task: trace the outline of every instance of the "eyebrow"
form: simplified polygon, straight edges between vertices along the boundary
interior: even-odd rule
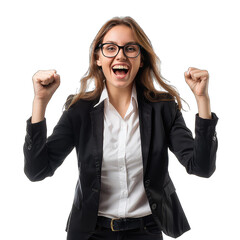
[[[125,45],[128,44],[138,44],[136,42],[132,41],[125,43]],[[117,42],[113,41],[107,41],[104,43],[112,43],[118,45]]]

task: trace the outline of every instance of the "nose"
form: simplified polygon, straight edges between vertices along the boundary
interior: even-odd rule
[[[126,57],[124,53],[123,48],[121,48],[118,53],[116,57],[118,59],[126,59]]]

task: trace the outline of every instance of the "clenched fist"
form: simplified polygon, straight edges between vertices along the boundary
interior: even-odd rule
[[[201,96],[207,97],[208,95],[208,94],[209,74],[207,70],[202,70],[195,68],[191,67],[184,73],[185,79],[185,80],[196,97],[203,97]]]
[[[32,78],[35,96],[35,100],[41,101],[45,103],[48,103],[54,93],[59,86],[60,84],[60,77],[56,72],[56,70],[39,70],[34,74]]]

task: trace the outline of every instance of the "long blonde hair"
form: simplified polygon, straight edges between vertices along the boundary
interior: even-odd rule
[[[176,100],[178,104],[178,108],[181,110],[182,109],[181,98],[178,93],[176,89],[172,86],[166,83],[167,80],[161,76],[160,70],[159,68],[160,60],[154,51],[149,39],[142,29],[134,19],[130,17],[114,17],[105,23],[102,27],[97,34],[90,47],[90,59],[89,68],[87,72],[81,80],[81,84],[79,93],[70,97],[67,101],[65,105],[67,109],[72,105],[78,101],[79,99],[92,100],[100,97],[104,87],[104,81],[105,77],[101,69],[96,63],[98,51],[99,51],[98,47],[102,42],[104,37],[109,30],[115,26],[120,25],[125,25],[131,28],[135,37],[137,43],[141,45],[141,54],[143,65],[139,70],[136,76],[135,81],[143,86],[144,90],[144,94],[147,99],[152,102],[161,101],[169,101]],[[95,89],[91,92],[87,92],[88,85],[91,80],[94,80],[95,85]],[[164,91],[157,90],[154,86],[153,79],[157,82]]]

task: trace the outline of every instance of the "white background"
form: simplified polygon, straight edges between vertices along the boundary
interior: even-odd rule
[[[100,28],[106,21],[115,16],[131,16],[138,22],[150,39],[157,54],[160,58],[162,75],[177,87],[181,95],[190,105],[190,110],[183,113],[187,125],[193,132],[197,107],[193,94],[185,82],[184,73],[190,66],[208,70],[210,75],[209,91],[212,109],[219,117],[217,132],[219,143],[217,155],[217,170],[211,178],[206,179],[188,175],[176,158],[170,152],[170,173],[175,184],[177,192],[192,229],[178,239],[185,240],[239,239],[239,169],[240,165],[239,148],[239,58],[240,52],[239,21],[240,23],[238,1],[183,0],[163,1],[143,0],[102,1],[20,0],[6,0],[0,2],[0,42],[0,81],[1,123],[0,196],[0,238],[6,240],[18,239],[31,240],[62,240],[66,239],[65,226],[72,203],[77,176],[77,158],[74,150],[52,177],[40,182],[30,182],[24,174],[23,169],[24,158],[22,149],[25,135],[26,121],[31,115],[33,94],[32,77],[37,70],[56,69],[61,78],[61,85],[50,102],[46,114],[49,136],[62,113],[62,107],[68,95],[76,92],[79,88],[79,80],[88,69],[90,44]],[[171,238],[164,236],[166,240]]]

